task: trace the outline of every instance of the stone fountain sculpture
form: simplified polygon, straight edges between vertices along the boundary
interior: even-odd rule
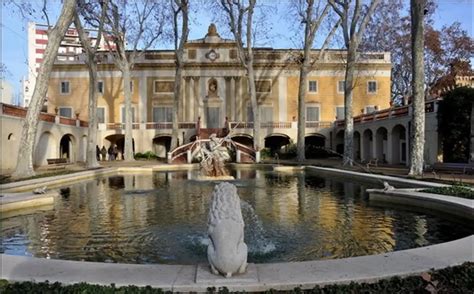
[[[207,177],[228,177],[228,173],[225,168],[225,162],[230,159],[229,151],[223,144],[227,138],[218,139],[216,134],[211,134],[209,138],[210,140],[207,146],[201,148],[202,153],[201,168],[204,172]]]
[[[208,232],[210,240],[207,251],[209,261],[212,273],[217,275],[221,274],[228,278],[232,277],[234,273],[245,273],[247,266],[247,255],[248,251],[247,246],[244,241],[244,225],[239,198],[236,187],[229,183],[224,182],[215,186],[208,218]]]

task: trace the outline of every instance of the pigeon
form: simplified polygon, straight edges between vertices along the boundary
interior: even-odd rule
[[[45,185],[44,187],[38,188],[34,190],[33,189],[33,194],[45,194],[46,192],[46,188],[47,188]]]
[[[392,186],[390,185],[389,184],[389,183],[385,181],[383,183],[384,187],[384,191],[388,191],[396,189]]]

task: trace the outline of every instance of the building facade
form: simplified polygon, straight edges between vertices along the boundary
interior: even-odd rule
[[[197,121],[202,130],[220,128],[229,122],[234,139],[249,143],[253,141],[252,116],[246,74],[238,59],[235,42],[220,37],[212,24],[204,38],[187,42],[185,46],[185,65],[182,83],[183,89],[178,112],[180,124],[180,145],[194,139]],[[173,106],[175,74],[175,56],[172,50],[146,51],[133,67],[131,82],[135,148],[136,152],[153,151],[163,156],[171,134],[171,111]],[[254,48],[257,96],[260,105],[262,128],[262,141],[258,146],[275,147],[270,144],[284,145],[296,141],[297,101],[299,77],[299,69],[295,59],[301,51],[288,49]],[[330,146],[329,137],[334,121],[344,117],[344,67],[345,51],[329,50],[308,77],[306,102],[307,136],[320,138],[321,145]],[[88,120],[88,92],[89,84],[87,67],[80,56],[74,59],[62,60],[58,58],[51,75],[48,91],[48,113],[57,113],[61,116]],[[124,105],[123,84],[120,71],[115,67],[111,56],[103,52],[100,57],[97,89],[99,93],[97,116],[99,120],[98,144],[106,146],[123,139]],[[354,93],[354,115],[373,112],[390,106],[390,85],[391,63],[389,53],[363,53],[357,66]],[[312,52],[317,57],[318,49]]]
[[[28,42],[28,78],[22,80],[23,100],[22,106],[28,106],[32,96],[35,85],[37,73],[42,62],[48,41],[48,35],[49,27],[43,24],[39,24],[29,21],[27,30]],[[77,60],[80,54],[82,54],[83,50],[76,28],[70,28],[67,31],[58,49],[57,61],[72,61]],[[97,38],[97,31],[93,30],[84,30],[93,45],[95,45]],[[106,43],[102,38],[99,48],[104,49],[108,48]]]

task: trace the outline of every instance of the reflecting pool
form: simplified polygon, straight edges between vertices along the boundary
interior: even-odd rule
[[[207,215],[215,183],[193,180],[196,170],[145,174],[112,176],[93,179],[61,188],[61,196],[57,198],[53,206],[0,219],[1,231],[1,253],[61,259],[129,263],[193,264],[207,262]],[[311,172],[300,172],[292,174],[277,173],[267,170],[238,169],[231,171],[238,180],[232,181],[238,188],[245,224],[245,241],[249,247],[249,262],[267,262],[298,261],[340,258],[381,253],[429,245],[449,241],[470,235],[474,229],[456,221],[442,218],[438,215],[421,213],[388,206],[375,206],[370,203],[364,189],[381,187],[380,184],[366,183],[338,177],[323,177]]]

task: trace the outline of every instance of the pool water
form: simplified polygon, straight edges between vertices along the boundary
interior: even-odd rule
[[[125,175],[97,178],[61,188],[61,195],[52,206],[1,219],[0,253],[31,256],[59,259],[129,263],[193,264],[207,262],[207,216],[213,188],[216,183],[191,180],[196,177],[195,171],[179,172],[156,172],[152,174]],[[232,182],[237,186],[245,223],[245,241],[249,247],[249,262],[273,262],[330,259],[382,253],[435,244],[458,239],[472,234],[474,229],[458,221],[444,219],[438,215],[415,212],[398,207],[371,205],[364,189],[381,187],[381,184],[366,183],[338,177],[323,177],[311,172],[300,172],[292,174],[277,173],[267,170],[243,170],[231,171],[238,179]]]

